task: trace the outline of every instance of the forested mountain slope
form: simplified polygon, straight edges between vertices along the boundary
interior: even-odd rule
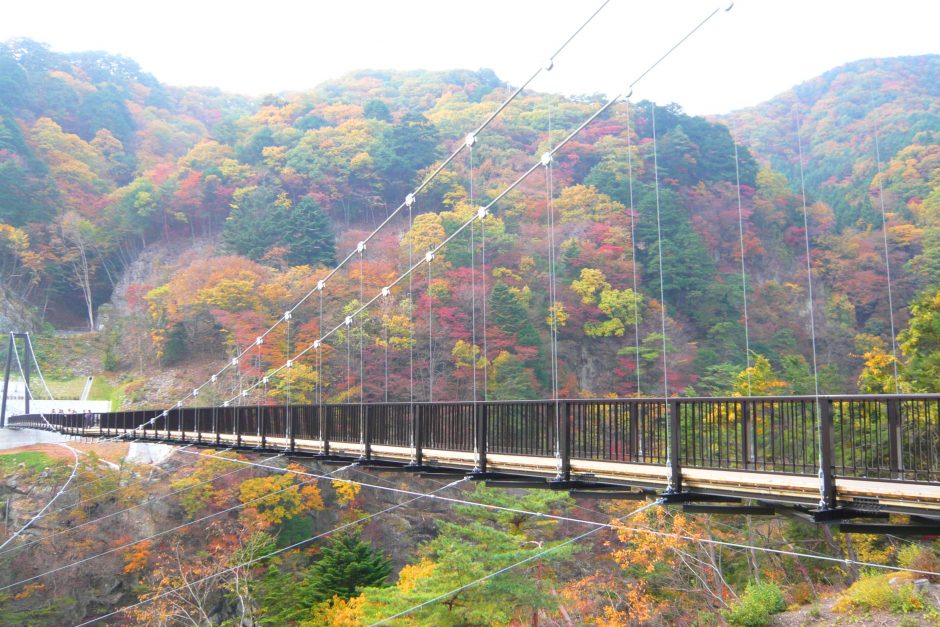
[[[932,313],[929,288],[939,283],[937,57],[867,61],[837,69],[765,105],[730,116],[738,149],[724,123],[686,116],[678,105],[655,106],[657,178],[655,174],[651,103],[618,104],[558,152],[553,168],[554,233],[549,234],[545,175],[541,171],[495,205],[486,222],[485,269],[480,229],[463,231],[433,263],[433,275],[418,269],[411,294],[400,289],[351,329],[333,335],[320,373],[313,362],[296,364],[291,395],[309,402],[319,381],[328,400],[384,398],[385,389],[406,390],[412,351],[418,396],[439,399],[469,399],[475,366],[491,398],[544,397],[552,388],[549,341],[552,310],[559,324],[559,391],[563,396],[661,394],[667,379],[670,393],[746,393],[741,244],[747,281],[753,393],[806,392],[813,390],[802,202],[795,151],[795,113],[801,113],[820,369],[824,392],[853,391],[867,360],[864,389],[883,387],[891,340],[878,185],[884,186],[897,332],[904,330],[916,296],[925,321]],[[43,309],[54,323],[95,325],[95,312],[118,284],[130,310],[111,327],[118,349],[109,366],[126,369],[132,344],[179,370],[178,390],[202,381],[185,367],[195,358],[222,361],[255,340],[392,211],[510,92],[492,72],[358,72],[305,92],[255,101],[217,92],[166,87],[126,59],[96,53],[58,54],[27,40],[0,47],[0,275],[5,289]],[[316,297],[294,313],[292,338],[275,332],[234,380],[219,382],[218,398],[278,365],[357,308],[361,290],[367,300],[426,250],[450,234],[601,104],[590,100],[525,92],[481,134],[471,156],[465,151],[416,198],[413,226],[403,211],[324,289],[322,328]],[[911,389],[930,387],[929,370],[914,363],[935,341],[913,330],[902,338]],[[190,250],[122,281],[123,274],[144,249]],[[346,349],[363,345],[364,377],[346,371]],[[663,296],[660,300],[656,206],[663,232]],[[557,298],[548,299],[552,239],[556,248]],[[665,306],[668,378],[664,377],[660,313]],[[285,384],[273,379],[265,398],[284,400]],[[873,130],[878,129],[883,175],[876,177]],[[486,354],[482,353],[484,284],[487,310]],[[138,399],[142,403],[171,400],[165,391]],[[739,234],[738,190],[744,227]]]

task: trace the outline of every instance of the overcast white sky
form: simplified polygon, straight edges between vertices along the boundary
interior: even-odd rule
[[[4,4],[0,21],[0,41],[23,36],[47,43],[56,51],[104,50],[130,57],[160,80],[171,85],[207,85],[250,95],[305,89],[354,69],[494,69],[501,79],[518,85],[546,60],[602,0],[426,0],[248,1],[166,0],[148,3],[123,0],[21,0]],[[940,1],[928,0],[737,0],[731,12],[721,12],[635,88],[634,98],[677,102],[693,114],[721,113],[759,103],[836,65],[863,58],[940,52]],[[533,90],[574,94],[619,92],[713,9],[729,2],[694,0],[613,0],[557,60],[555,69],[532,85]]]

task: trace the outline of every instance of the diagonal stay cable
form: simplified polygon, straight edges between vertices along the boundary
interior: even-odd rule
[[[715,9],[629,84],[627,94],[618,94],[612,97],[608,101],[589,116],[563,139],[540,157],[536,162],[492,199],[487,205],[479,207],[477,213],[458,227],[448,236],[436,246],[428,251],[424,258],[414,263],[391,283],[357,309],[348,313],[344,319],[279,367],[268,373],[268,376],[276,375],[313,349],[319,349],[322,342],[338,332],[347,325],[347,321],[353,319],[389,293],[395,287],[424,264],[430,264],[436,255],[441,250],[475,221],[485,219],[493,207],[521,184],[533,173],[552,159],[556,153],[573,139],[590,124],[609,109],[622,98],[632,94],[632,88],[717,14],[721,11],[720,7]],[[261,382],[256,381],[225,402],[230,403],[256,388]],[[151,422],[162,416],[158,414]],[[167,415],[167,410],[162,415]]]
[[[48,513],[51,515],[67,509],[72,509],[86,503],[94,501],[114,493],[133,487],[138,484],[154,480],[152,474],[154,469],[168,475],[168,471],[155,466],[150,476],[141,476],[126,484],[87,498],[83,499],[72,505],[67,505],[56,509]],[[110,477],[101,477],[101,478],[80,483],[69,487],[66,492],[83,489],[110,479]],[[193,444],[188,444],[180,448],[173,447],[170,455],[183,449],[188,448]],[[128,444],[138,442],[138,440],[132,440]],[[224,452],[231,449],[226,449],[220,452]]]
[[[83,627],[116,615],[178,592],[190,587],[249,566],[284,552],[295,549],[353,526],[360,524],[434,494],[462,483],[469,479],[463,478],[442,486],[431,492],[388,507],[375,513],[369,514],[329,530],[268,553],[179,587],[164,592],[158,595],[144,600],[135,604],[125,606],[109,613],[79,624],[74,627]]]
[[[386,226],[404,209],[412,205],[415,197],[424,190],[451,163],[466,149],[472,146],[477,136],[483,131],[541,74],[552,70],[555,60],[568,46],[596,17],[608,5],[610,0],[605,1],[584,21],[551,56],[548,63],[539,67],[492,112],[488,115],[480,125],[466,136],[465,140],[420,183],[378,226],[318,282],[317,286],[305,293],[303,297],[288,310],[270,327],[255,340],[262,341],[282,323],[291,318],[291,314],[307,301],[317,291],[322,291],[329,280],[350,261]],[[177,404],[197,395],[201,389],[215,380],[238,362],[251,348],[255,344],[249,344],[221,369],[183,398],[178,400]],[[146,424],[153,423],[153,419]]]
[[[56,530],[46,535],[31,541],[0,552],[0,556],[21,549],[55,538],[72,533],[77,530],[139,508],[194,489],[221,479],[246,469],[247,467],[241,466],[237,468],[163,495],[152,497],[133,505],[62,530]],[[269,462],[283,456],[283,453],[262,460],[265,462]],[[213,455],[217,459],[227,462],[227,458]]]
[[[339,482],[352,484],[364,487],[457,504],[547,519],[589,525],[599,527],[617,527],[614,524],[509,507],[415,491],[372,484],[344,478],[336,478],[288,468],[272,468],[278,471],[292,473],[308,477],[333,480]],[[796,557],[815,559],[867,567],[936,576],[940,577],[940,572],[899,567],[871,562],[767,548],[695,537],[641,528],[635,530],[663,537],[669,537],[727,547],[759,550],[789,555]],[[242,460],[232,460],[239,464],[258,465],[253,462]],[[189,454],[202,455],[196,451],[185,451]]]
[[[0,592],[74,567],[94,560],[100,557],[111,554],[196,524],[245,507],[254,503],[260,502],[282,493],[313,483],[319,479],[310,479],[258,497],[250,500],[174,527],[131,542],[126,543],[91,556],[76,560],[64,565],[48,570],[36,575],[0,587]],[[251,465],[272,470],[279,470],[278,468],[256,464]],[[344,467],[331,472],[337,473],[348,468]],[[328,474],[322,478],[330,478]]]
[[[601,531],[604,528],[595,528],[529,556],[505,567],[474,580],[400,612],[370,624],[370,627],[385,624],[393,620],[407,615],[424,607],[435,603],[514,569],[527,563],[531,562]],[[618,522],[638,514],[662,502],[657,500],[641,507],[617,519]]]
[[[128,489],[145,482],[154,481],[151,470],[151,476],[141,476],[134,480],[126,484],[81,500],[72,505],[67,505],[52,511],[50,515],[69,509],[73,509],[87,503],[98,500],[116,492]],[[102,478],[85,482],[78,485],[70,487],[67,491],[80,490],[109,479],[110,478]],[[170,471],[157,467],[153,469],[168,475]],[[171,454],[178,452],[175,447]],[[188,448],[192,444],[181,447]],[[231,449],[227,449],[219,452],[221,453]]]
[[[61,488],[56,493],[46,504],[43,508],[21,527],[18,529],[0,545],[0,551],[4,548],[33,524],[44,516],[47,510],[63,493],[66,488],[76,475],[79,463],[78,452],[74,449],[64,444],[57,443],[57,445],[67,449],[74,455],[74,463],[71,474]]]
[[[47,511],[52,505],[66,490],[76,476],[79,468],[79,456],[77,451],[73,448],[67,445],[60,443],[56,443],[57,445],[67,449],[73,454],[74,460],[73,466],[70,474],[66,481],[46,504],[28,521],[16,531],[0,545],[0,551],[23,533],[32,525],[43,517]],[[27,382],[15,343],[14,342],[13,348],[17,363],[24,380],[25,394],[29,399],[34,397]],[[45,418],[44,414],[40,413],[44,421],[49,425],[50,423]]]

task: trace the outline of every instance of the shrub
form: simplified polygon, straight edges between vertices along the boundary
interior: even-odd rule
[[[816,595],[812,585],[806,582],[799,582],[791,587],[789,591],[793,604],[800,606],[806,605],[812,602],[816,599]]]
[[[925,607],[921,593],[916,590],[912,582],[914,576],[909,573],[892,573],[878,574],[868,573],[863,575],[854,584],[847,589],[833,606],[835,612],[846,613],[856,609],[905,613],[919,610]]]
[[[934,551],[927,547],[913,544],[904,547],[898,553],[898,563],[901,567],[916,570],[934,572],[940,572],[940,556]],[[932,581],[937,582],[940,578],[935,576],[926,576]]]
[[[735,604],[724,613],[726,618],[731,625],[742,627],[760,627],[770,624],[770,615],[786,610],[786,604],[783,593],[777,585],[770,582],[748,584],[744,593]]]
[[[925,609],[925,603],[922,593],[916,589],[914,585],[910,583],[899,585],[891,601],[891,610],[897,613],[908,613],[918,611]]]

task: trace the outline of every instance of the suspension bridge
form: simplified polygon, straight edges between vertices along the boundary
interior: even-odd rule
[[[570,399],[559,396],[556,310],[550,312],[551,399],[517,401],[490,400],[486,392],[486,359],[472,361],[471,401],[434,400],[433,300],[428,298],[427,391],[416,394],[414,347],[403,367],[407,372],[406,401],[389,401],[389,361],[385,354],[385,401],[365,402],[363,331],[367,315],[400,295],[413,304],[420,271],[429,294],[435,258],[459,236],[469,236],[472,269],[486,267],[486,226],[500,202],[536,173],[544,173],[548,214],[549,302],[556,303],[553,166],[560,149],[618,102],[631,97],[634,86],[725,7],[717,8],[630,82],[624,93],[614,96],[538,157],[524,172],[431,249],[418,251],[409,243],[406,268],[390,282],[367,294],[362,271],[364,252],[380,231],[398,224],[414,225],[416,198],[463,152],[469,157],[470,200],[473,205],[473,148],[485,130],[540,74],[551,70],[557,57],[604,7],[606,1],[561,47],[472,132],[382,222],[253,343],[237,351],[220,370],[168,408],[72,414],[30,413],[30,369],[44,382],[28,334],[10,334],[4,388],[2,427],[47,430],[82,438],[159,442],[194,447],[220,448],[483,481],[491,485],[565,490],[577,495],[626,500],[650,498],[694,511],[733,514],[788,514],[819,523],[839,522],[843,532],[914,534],[940,533],[940,394],[828,395],[820,391],[806,396],[677,397],[670,393],[659,207],[655,109],[651,109],[657,220],[662,337],[662,395],[633,398]],[[347,391],[358,389],[359,402],[329,403],[318,379],[315,403],[290,403],[293,368],[307,358],[320,372],[328,353],[337,353],[346,344]],[[351,311],[324,313],[324,294],[343,267],[353,272],[358,261],[359,297]],[[487,354],[486,272],[478,285],[472,272],[472,347],[482,340],[481,354]],[[317,339],[297,351],[291,342],[292,321],[313,298],[319,299]],[[286,338],[289,360],[263,368],[260,349],[278,329]],[[25,382],[24,413],[7,417],[7,390],[14,364]],[[804,227],[809,317],[813,341],[813,374],[816,370],[810,234]],[[237,382],[235,394],[220,403],[200,403],[200,399],[218,397],[220,384],[227,375]],[[743,217],[739,190],[737,203],[741,231],[742,297],[747,306],[747,275],[744,269]],[[286,387],[286,404],[272,404],[267,387],[277,380]],[[247,381],[241,367],[254,364],[258,375]],[[803,171],[802,142],[797,122],[795,141]],[[352,341],[358,327],[359,357],[356,365]],[[413,347],[416,310],[411,309],[410,341]],[[891,280],[885,238],[885,264],[890,299]],[[887,520],[892,513],[908,516],[904,523]],[[21,359],[17,339],[23,342],[25,359]],[[806,196],[803,190],[803,215],[806,228]],[[890,325],[893,340],[895,325],[892,307]]]
[[[486,268],[486,220],[504,198],[537,172],[544,172],[548,213],[549,302],[556,302],[553,166],[559,151],[618,101],[628,100],[635,86],[705,24],[732,6],[716,8],[636,77],[624,93],[613,96],[536,159],[530,167],[436,245],[419,252],[409,243],[406,270],[370,297],[365,291],[362,266],[368,244],[407,210],[407,226],[413,225],[416,199],[463,152],[469,153],[469,199],[473,203],[473,148],[486,129],[539,75],[552,70],[556,59],[607,5],[605,1],[524,83],[517,88],[372,231],[291,308],[217,372],[169,409],[79,414],[30,414],[30,366],[42,377],[28,335],[10,334],[1,414],[6,415],[7,391],[14,362],[26,383],[25,413],[7,418],[5,426],[47,429],[84,437],[119,438],[276,451],[424,471],[455,472],[493,481],[527,477],[532,485],[604,491],[626,498],[623,487],[658,492],[671,501],[756,499],[780,507],[787,506],[817,521],[861,517],[883,517],[889,513],[929,515],[940,511],[940,395],[829,396],[818,393],[802,397],[683,398],[670,395],[665,310],[662,306],[662,396],[612,399],[564,399],[559,397],[556,310],[550,312],[552,398],[539,401],[491,401],[486,394],[486,359],[472,367],[472,400],[461,402],[434,401],[433,300],[428,298],[427,391],[422,402],[416,392],[415,349],[410,350],[408,401],[388,402],[390,387],[386,321],[385,402],[365,402],[363,331],[368,310],[386,306],[398,294],[414,303],[417,275],[424,268],[429,295],[434,261],[461,233],[470,237],[471,267]],[[290,404],[291,369],[302,359],[315,358],[318,373],[324,366],[324,354],[346,342],[347,390],[355,388],[352,339],[358,326],[358,403],[326,404],[322,382],[317,384],[315,405]],[[291,319],[316,295],[320,336],[278,367],[263,367],[261,347],[280,326],[291,349]],[[331,325],[322,300],[331,280],[346,266],[352,275],[358,262],[359,305]],[[486,272],[479,287],[472,282],[472,347],[482,338],[482,355],[487,356]],[[813,276],[804,188],[804,231],[814,375],[816,370]],[[240,391],[217,406],[199,406],[200,393],[214,392],[225,374],[235,374]],[[659,222],[655,108],[651,106],[654,175],[656,180],[660,301],[667,305],[663,291],[662,232]],[[739,180],[738,197],[745,335],[747,340],[747,281]],[[288,404],[272,405],[267,386],[276,379],[286,382]],[[255,365],[258,375],[246,383],[241,367]],[[797,120],[795,139],[803,172],[802,140]],[[891,300],[890,268],[885,240],[885,268]],[[414,343],[416,311],[411,310],[410,340]],[[20,359],[16,339],[22,340],[26,358]],[[639,293],[634,274],[634,298]],[[895,329],[892,307],[890,329]]]

